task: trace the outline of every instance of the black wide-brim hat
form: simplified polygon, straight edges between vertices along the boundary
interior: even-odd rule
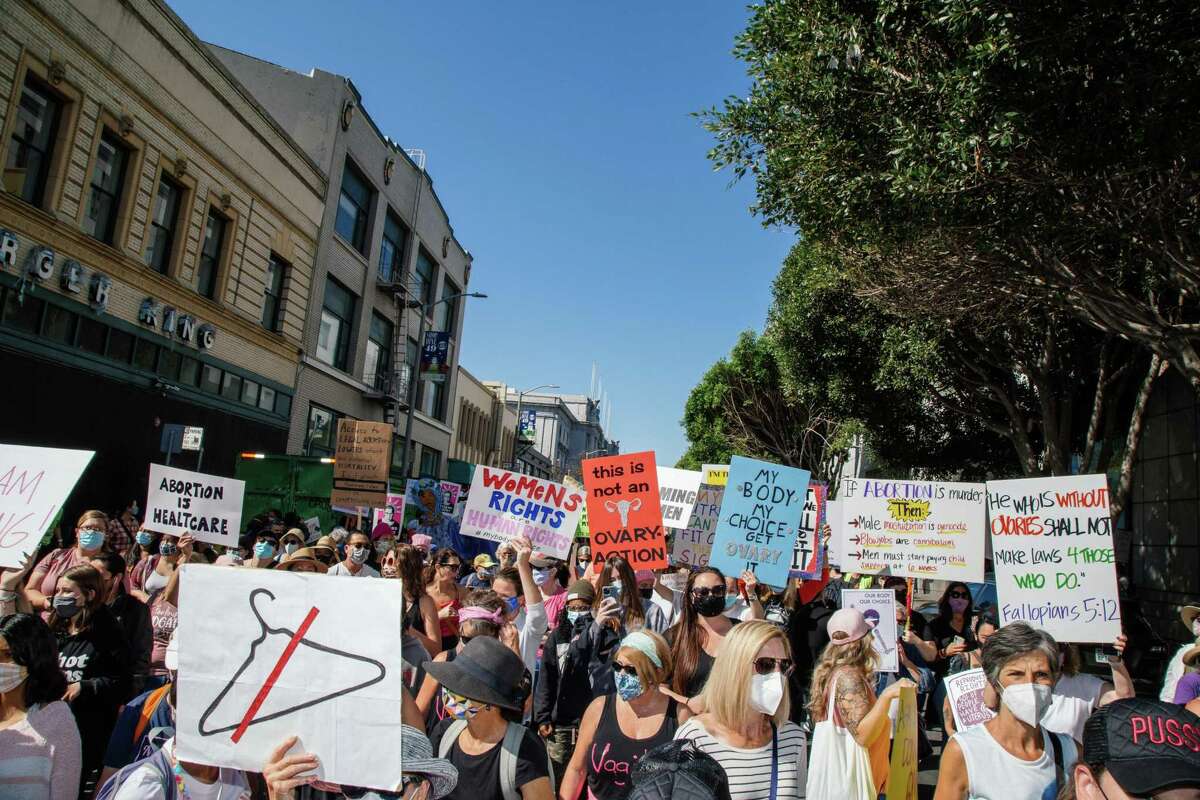
[[[449,691],[470,699],[517,711],[522,709],[526,694],[521,687],[525,669],[521,658],[497,639],[487,636],[478,636],[472,638],[454,660],[445,662],[427,661],[423,664],[424,669]]]

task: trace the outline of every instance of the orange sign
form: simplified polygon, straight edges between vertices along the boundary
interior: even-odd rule
[[[665,569],[667,565],[667,545],[664,531],[654,453],[650,451],[585,460],[581,464],[587,496],[587,513],[593,564],[600,564],[610,555],[620,555],[635,569]]]

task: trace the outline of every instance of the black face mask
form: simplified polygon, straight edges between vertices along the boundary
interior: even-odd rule
[[[693,597],[691,601],[693,609],[701,616],[706,617],[712,617],[719,616],[725,609],[725,596],[719,596],[709,595],[708,597],[700,598]]]

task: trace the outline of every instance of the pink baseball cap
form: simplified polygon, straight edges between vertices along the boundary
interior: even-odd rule
[[[846,645],[861,639],[873,630],[859,609],[843,608],[831,615],[827,624],[827,630],[831,644],[838,645]]]
[[[411,538],[411,542],[413,546],[419,549],[430,549],[432,542],[431,536],[424,534],[413,534]]]

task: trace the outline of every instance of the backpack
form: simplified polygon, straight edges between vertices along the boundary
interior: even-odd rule
[[[711,756],[701,750],[693,741],[684,739],[667,742],[652,749],[643,756],[631,775],[632,787],[627,800],[729,800],[730,796],[727,776],[720,764]]]
[[[151,718],[164,697],[166,697],[171,687],[171,683],[167,683],[152,692],[145,700],[133,733],[132,741],[135,747],[148,726]]]
[[[500,786],[505,800],[521,800],[521,795],[516,784],[516,771],[519,749],[526,729],[521,725],[508,721],[504,738],[501,745],[502,749],[500,756]],[[467,725],[466,720],[455,720],[447,729],[439,744],[438,758],[449,759],[451,749]],[[556,796],[556,785],[553,765],[547,751],[547,768],[550,781],[551,796]]]
[[[94,796],[93,800],[111,800],[117,793],[122,784],[136,770],[148,764],[158,772],[163,800],[176,800],[176,787],[172,765],[164,750],[160,749],[145,758],[134,762],[122,768],[112,776],[99,788]]]

